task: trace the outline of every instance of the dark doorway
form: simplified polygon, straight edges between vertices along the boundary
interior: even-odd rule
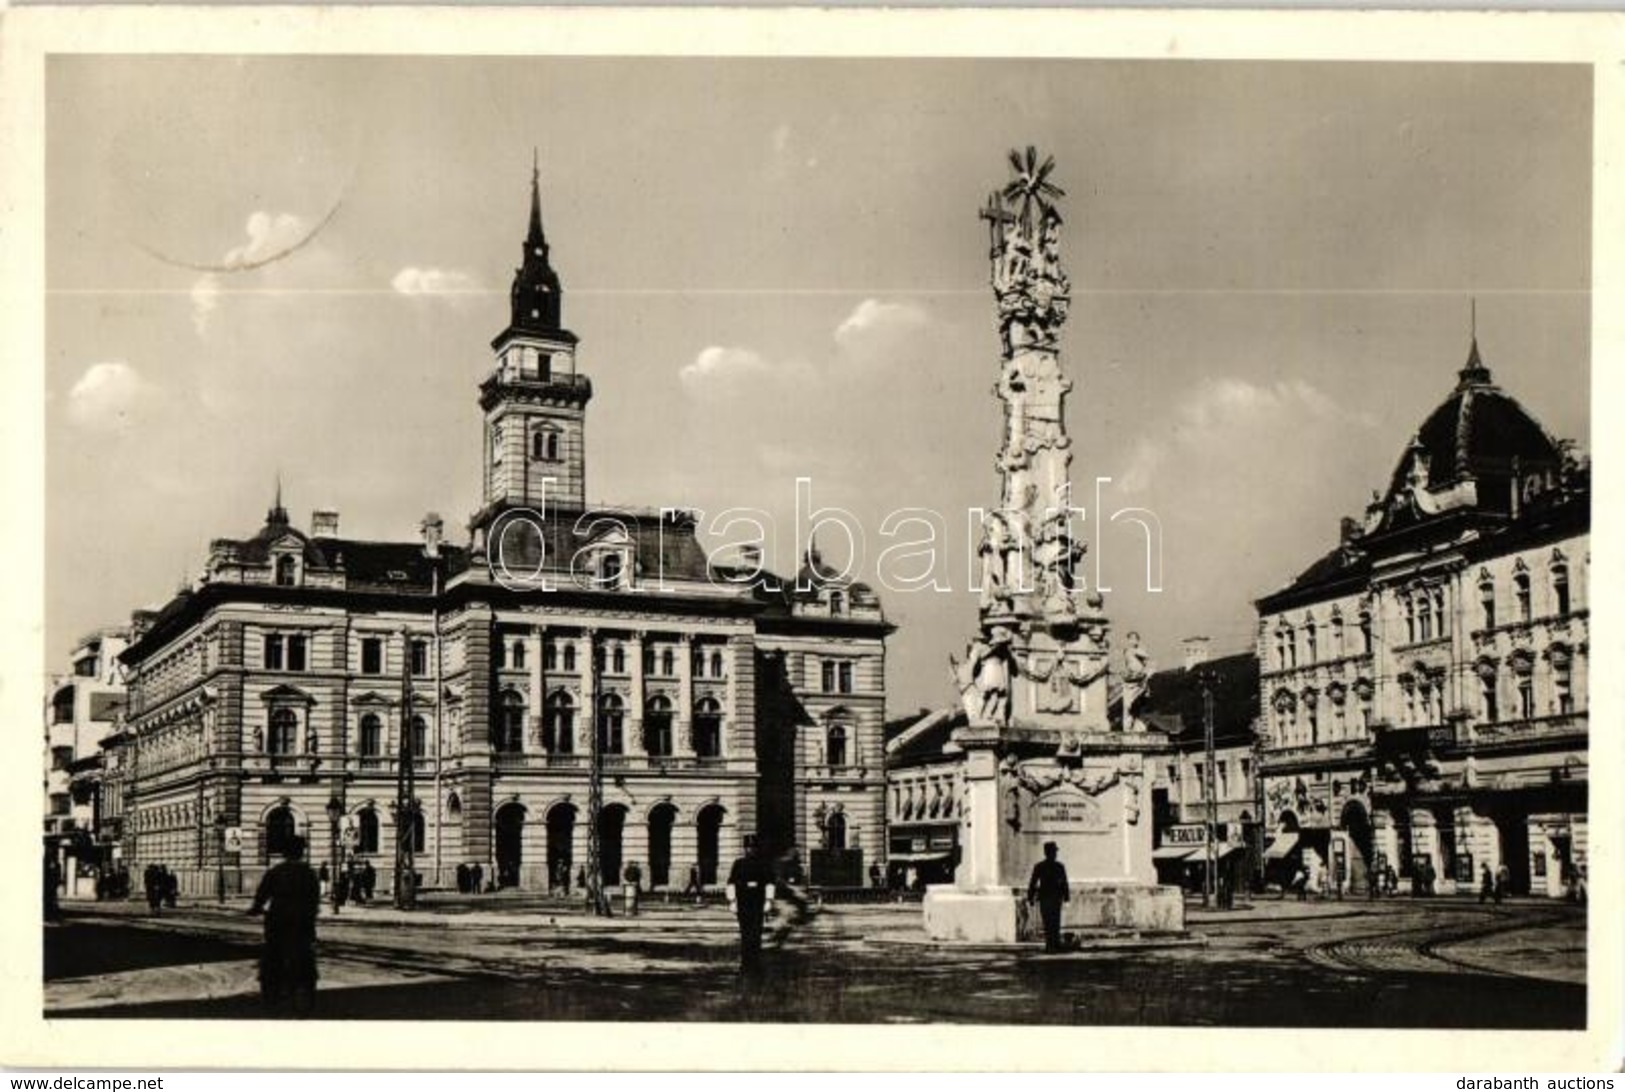
[[[1373,830],[1369,815],[1363,803],[1357,800],[1349,800],[1343,808],[1340,823],[1352,847],[1348,864],[1347,884],[1351,891],[1365,891],[1369,883],[1369,872],[1373,858]]]
[[[1515,806],[1493,816],[1500,840],[1501,862],[1508,868],[1510,892],[1516,895],[1527,895],[1530,891],[1530,846],[1526,816]]]
[[[671,848],[672,833],[676,818],[676,808],[669,804],[661,804],[651,811],[648,822],[650,886],[657,888],[670,885]]]
[[[573,844],[576,810],[573,805],[560,803],[554,806],[548,813],[546,819],[547,844],[546,848],[549,884],[550,890],[569,891],[573,876]]]
[[[712,886],[718,883],[718,873],[720,858],[720,830],[725,812],[720,805],[712,804],[702,808],[696,819],[697,847],[697,861],[702,885]]]
[[[268,859],[285,853],[296,834],[296,821],[291,809],[286,806],[279,806],[268,813],[265,819],[265,843],[266,855]]]
[[[494,821],[495,836],[496,880],[499,887],[515,887],[519,885],[522,860],[522,838],[524,818],[524,808],[516,802],[503,805],[497,812]]]
[[[600,813],[598,822],[599,850],[602,883],[607,887],[619,884],[622,870],[623,838],[627,809],[621,804],[605,806]]]

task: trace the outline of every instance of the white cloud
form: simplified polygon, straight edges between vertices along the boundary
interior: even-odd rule
[[[679,378],[688,387],[714,380],[729,379],[737,376],[764,373],[771,367],[761,354],[747,348],[716,346],[710,346],[701,350],[694,360],[680,369]]]
[[[401,269],[390,282],[395,292],[409,296],[462,295],[476,290],[477,282],[473,276],[463,271],[409,266]]]
[[[908,303],[886,302],[871,298],[862,301],[835,329],[834,338],[838,345],[849,351],[877,341],[888,341],[892,338],[910,333],[925,325],[927,314],[922,308]]]
[[[1215,460],[1248,464],[1277,458],[1280,451],[1303,450],[1310,437],[1304,434],[1334,427],[1370,428],[1376,423],[1370,414],[1352,411],[1301,378],[1263,386],[1233,377],[1212,378],[1187,396],[1176,410],[1172,431],[1167,439],[1140,438],[1115,484],[1125,493],[1143,492],[1152,485],[1161,470],[1172,462],[1177,470],[1193,454],[1211,467]]]
[[[211,315],[218,305],[218,299],[220,292],[219,278],[216,274],[208,273],[198,278],[191,291],[190,296],[193,308],[192,315],[193,324],[199,336],[203,336],[207,329]]]
[[[122,361],[109,361],[92,364],[75,383],[69,393],[67,407],[68,418],[75,424],[95,431],[107,431],[127,428],[150,391],[150,387],[134,368]]]
[[[223,263],[228,269],[237,270],[255,265],[295,248],[306,240],[310,229],[306,220],[296,214],[255,211],[248,218],[244,227],[249,241],[228,251],[223,258]]]

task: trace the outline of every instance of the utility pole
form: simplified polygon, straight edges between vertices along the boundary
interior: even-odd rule
[[[592,683],[591,709],[588,716],[589,752],[588,853],[586,881],[595,915],[602,917],[613,916],[608,894],[603,885],[599,819],[603,806],[603,768],[601,740],[602,675],[594,630],[586,630],[588,666]]]
[[[415,908],[415,875],[413,855],[413,841],[416,825],[415,801],[413,731],[412,643],[410,631],[402,631],[402,709],[398,755],[396,818],[396,843],[393,904],[396,908],[406,910]]]
[[[1216,847],[1217,823],[1214,690],[1216,679],[1211,671],[1205,670],[1198,675],[1203,694],[1203,714],[1205,757],[1206,764],[1203,789],[1207,804],[1205,840],[1206,864],[1203,894],[1203,907],[1209,906],[1216,894]]]

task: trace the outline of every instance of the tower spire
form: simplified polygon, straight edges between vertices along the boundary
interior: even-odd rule
[[[273,504],[267,514],[267,524],[284,526],[289,523],[288,515],[283,504],[282,493],[282,481],[279,468],[275,478],[275,490]]]
[[[1487,385],[1492,382],[1490,370],[1483,364],[1476,338],[1476,297],[1470,297],[1470,350],[1465,366],[1458,373],[1461,386]]]
[[[542,226],[539,187],[539,150],[533,147],[533,165],[529,227],[527,237],[527,252],[536,247],[541,247],[545,258],[546,242]]]

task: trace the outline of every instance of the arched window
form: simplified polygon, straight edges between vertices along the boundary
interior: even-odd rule
[[[599,586],[606,588],[616,588],[621,585],[624,562],[622,555],[615,551],[607,551],[602,554],[599,563]]]
[[[624,753],[624,702],[617,694],[605,694],[600,701],[599,736],[600,753],[616,755]]]
[[[275,583],[279,586],[294,586],[296,582],[297,564],[295,558],[290,555],[282,555],[276,560],[275,577]]]
[[[524,641],[517,640],[513,642],[510,662],[512,667],[517,670],[524,670],[527,665],[527,650]]]
[[[662,695],[655,695],[648,700],[644,721],[645,749],[650,756],[665,757],[673,755],[673,714],[671,701]]]
[[[626,661],[624,648],[620,645],[616,645],[613,650],[612,657],[612,669],[615,674],[624,674],[626,670]]]
[[[1496,627],[1496,603],[1495,586],[1487,571],[1480,580],[1479,587],[1482,617],[1482,628],[1488,630]]]
[[[379,821],[376,811],[369,807],[358,813],[358,835],[357,852],[364,854],[376,854],[379,850]]]
[[[662,676],[670,677],[675,675],[675,657],[672,649],[668,648],[661,651],[660,662],[660,672]]]
[[[411,752],[414,757],[425,757],[428,753],[428,736],[425,718],[420,715],[414,715],[411,719],[411,744]]]
[[[701,701],[696,708],[693,728],[695,754],[703,758],[713,758],[721,756],[722,724],[722,713],[720,705],[714,699],[706,698]]]
[[[543,662],[544,670],[549,672],[558,670],[558,648],[554,642],[549,641],[544,644],[543,653]]]
[[[1418,620],[1419,640],[1424,641],[1431,640],[1433,635],[1433,621],[1432,608],[1428,594],[1424,593],[1419,597],[1420,601],[1418,609]]]
[[[1282,632],[1286,659],[1284,666],[1290,668],[1295,668],[1297,664],[1296,634],[1292,626],[1284,626]]]
[[[532,458],[538,460],[551,460],[556,458],[556,431],[543,427],[534,432],[532,438]],[[552,452],[549,451],[549,440],[555,441],[555,445]]]
[[[265,847],[267,858],[278,856],[286,852],[289,845],[296,836],[296,821],[291,809],[284,805],[273,809],[265,816]]]
[[[576,661],[577,657],[575,644],[573,642],[565,645],[562,654],[563,670],[566,672],[574,672],[576,669]]]
[[[1532,617],[1531,586],[1529,574],[1525,571],[1515,573],[1514,579],[1515,595],[1519,622],[1529,622]]]
[[[1476,669],[1480,684],[1481,698],[1481,713],[1484,723],[1490,724],[1498,722],[1500,718],[1499,701],[1499,673],[1497,665],[1491,660],[1486,659],[1479,662]]]
[[[713,651],[710,656],[710,677],[719,679],[723,677],[723,659],[722,654],[718,651]]]
[[[360,754],[364,757],[376,757],[382,754],[382,732],[380,719],[376,714],[367,713],[360,720]]]
[[[1570,590],[1568,570],[1566,564],[1554,564],[1551,571],[1555,611],[1559,616],[1570,614]]]
[[[499,715],[493,727],[493,742],[496,750],[503,753],[520,753],[523,749],[523,736],[525,713],[524,699],[514,690],[505,690],[502,695]]]
[[[847,751],[848,735],[846,727],[840,723],[835,723],[828,727],[826,735],[826,764],[832,767],[843,767],[847,765],[848,756]]]
[[[575,709],[573,699],[569,693],[563,690],[554,692],[546,701],[546,715],[544,721],[544,749],[551,753],[573,754],[573,744]]]
[[[276,755],[291,755],[297,753],[298,719],[297,713],[289,708],[284,707],[275,709],[271,712],[269,724],[269,753]]]
[[[1312,663],[1318,659],[1317,637],[1317,627],[1313,622],[1309,622],[1305,627],[1306,655],[1306,661]]]
[[[1305,690],[1302,696],[1302,701],[1305,711],[1308,733],[1308,743],[1312,745],[1320,742],[1319,735],[1319,694],[1313,689]]]
[[[846,602],[844,594],[840,591],[836,590],[832,590],[829,595],[829,608],[831,616],[840,616],[844,614],[846,609]]]
[[[824,829],[826,848],[836,850],[842,850],[846,849],[847,833],[847,827],[844,813],[837,811],[830,814],[826,820]]]

